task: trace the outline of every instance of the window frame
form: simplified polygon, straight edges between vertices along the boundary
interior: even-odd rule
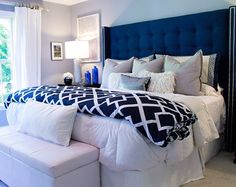
[[[14,29],[14,21],[15,13],[10,11],[8,11],[0,10],[0,18],[6,19],[10,19],[12,20],[11,27],[11,32],[12,30],[10,40],[12,50],[11,48],[11,55],[12,53],[11,59],[13,62],[13,51],[14,53],[13,45]],[[4,103],[1,103],[0,101],[0,111],[5,110]],[[12,70],[12,67],[11,68]]]

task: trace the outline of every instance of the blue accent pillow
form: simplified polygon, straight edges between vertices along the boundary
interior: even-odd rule
[[[119,87],[120,89],[133,90],[141,90],[146,91],[147,85],[149,83],[150,79],[150,77],[133,77],[121,74],[120,84]]]

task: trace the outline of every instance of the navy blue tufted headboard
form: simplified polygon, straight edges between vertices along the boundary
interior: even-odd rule
[[[208,12],[182,16],[157,20],[143,22],[125,25],[110,27],[105,27],[103,31],[104,41],[104,58],[125,59],[129,58],[133,56],[138,57],[143,57],[155,53],[173,55],[193,55],[198,49],[202,49],[205,56],[206,55],[216,53],[220,54],[220,68],[219,77],[220,85],[227,90],[228,74],[228,38],[229,12],[228,8],[223,10],[219,10]]]

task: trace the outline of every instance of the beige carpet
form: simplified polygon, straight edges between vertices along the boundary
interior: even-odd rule
[[[233,154],[223,152],[219,154],[208,163],[207,163],[205,172],[204,173],[205,177],[204,179],[193,182],[187,184],[182,186],[183,187],[236,187],[236,164],[233,164],[232,160],[234,159]]]

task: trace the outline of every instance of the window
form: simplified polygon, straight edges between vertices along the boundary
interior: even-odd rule
[[[12,55],[12,46],[13,48],[12,41],[13,31],[12,27],[13,23],[13,19],[12,14],[14,13],[0,11],[0,16],[0,105],[2,105],[7,96],[11,91],[12,85],[12,73],[11,69]]]

